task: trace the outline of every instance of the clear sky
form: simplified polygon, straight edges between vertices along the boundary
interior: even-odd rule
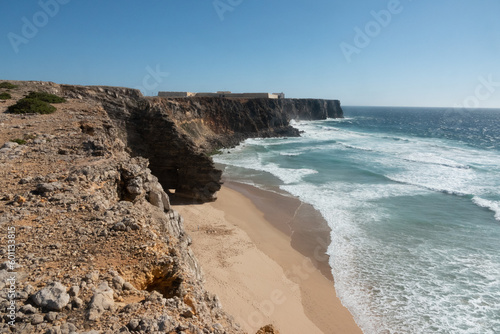
[[[141,88],[146,95],[154,95],[159,91],[183,91],[284,92],[288,97],[339,98],[343,105],[359,105],[500,107],[500,0],[198,0],[40,0],[2,1],[0,16],[0,79],[53,81],[59,83],[120,86]]]

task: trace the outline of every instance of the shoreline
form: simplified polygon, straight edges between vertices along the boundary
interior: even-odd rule
[[[300,253],[311,260],[315,267],[330,281],[334,281],[329,262],[328,248],[331,243],[331,230],[323,216],[312,205],[303,202],[292,195],[288,196],[270,191],[264,190],[254,186],[242,183],[225,180],[225,186],[237,192],[251,200],[255,207],[264,214],[264,218],[272,225],[291,239],[290,243],[293,248]]]
[[[342,304],[336,295],[326,250],[330,242],[330,229],[318,211],[298,199],[259,189],[245,184],[226,182],[219,194],[219,198],[216,202],[197,205],[174,205],[174,209],[185,218],[185,228],[193,240],[192,248],[205,274],[207,290],[217,295],[226,311],[249,333],[254,333],[262,326],[272,324],[283,333],[362,333],[349,312]]]

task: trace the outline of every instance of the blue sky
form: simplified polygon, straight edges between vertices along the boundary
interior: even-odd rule
[[[345,105],[362,105],[500,107],[500,0],[359,0],[355,1],[315,0],[148,0],[141,1],[69,0],[3,1],[0,16],[0,55],[0,79],[38,80],[87,85],[109,85],[141,88],[149,96],[159,91],[182,91],[285,92],[288,97],[337,98]]]

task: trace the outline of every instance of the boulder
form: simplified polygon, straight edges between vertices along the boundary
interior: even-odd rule
[[[36,293],[33,298],[34,303],[38,306],[43,308],[47,310],[56,311],[60,311],[70,302],[70,297],[65,288],[60,282],[55,282],[50,284]]]
[[[52,183],[41,183],[37,185],[37,192],[44,194],[44,193],[53,192],[59,190],[63,187],[62,183],[58,182],[54,182]]]
[[[105,311],[108,310],[112,311],[115,307],[113,296],[114,292],[108,285],[107,282],[102,282],[99,286],[95,292],[90,302],[88,311],[87,316],[88,320],[93,321],[98,320]]]
[[[275,329],[273,325],[267,325],[258,330],[256,334],[279,334],[280,332],[276,329]]]
[[[148,199],[151,204],[158,207],[159,208],[163,211],[169,212],[170,208],[170,203],[169,198],[166,193],[162,190],[158,190],[154,189],[156,190],[151,190],[148,194]]]
[[[120,276],[118,275],[113,277],[112,282],[115,289],[122,290],[123,286],[125,282],[125,280]]]

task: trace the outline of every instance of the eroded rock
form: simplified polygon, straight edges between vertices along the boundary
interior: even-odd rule
[[[43,308],[43,309],[55,311],[60,311],[69,303],[70,297],[68,293],[66,292],[66,288],[59,282],[54,282],[39,291],[33,296],[33,300],[36,305]]]
[[[103,313],[108,310],[113,311],[115,307],[114,299],[113,297],[114,291],[110,288],[106,282],[102,282],[99,286],[95,292],[90,302],[88,311],[87,316],[87,320],[94,321],[98,320]]]

